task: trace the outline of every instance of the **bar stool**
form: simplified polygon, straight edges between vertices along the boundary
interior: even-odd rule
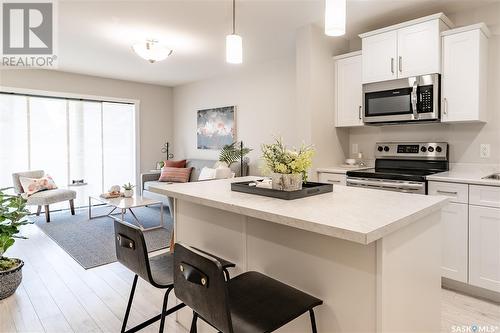
[[[167,310],[168,297],[170,292],[174,288],[173,277],[173,256],[170,252],[149,258],[146,245],[142,231],[137,227],[128,223],[115,220],[114,224],[116,253],[118,261],[129,269],[135,274],[121,330],[122,333],[129,333],[136,332],[159,320],[160,324],[159,333],[163,332],[165,320],[166,316],[184,307],[184,303],[179,304]],[[126,328],[138,279],[140,277],[152,285],[157,288],[166,289],[163,302],[161,313],[128,330]],[[229,275],[227,268],[236,266],[234,264],[221,258],[215,257],[220,263],[225,276],[229,279]],[[205,252],[198,250],[201,254]]]
[[[281,327],[305,313],[309,311],[312,330],[313,333],[317,332],[313,307],[323,304],[321,300],[260,273],[256,272],[247,272],[226,281],[222,262],[215,257],[183,244],[176,243],[174,255],[174,285],[176,297],[193,310],[193,317],[190,332],[197,333],[197,319],[200,318],[220,332],[227,333],[262,333],[271,332]]]

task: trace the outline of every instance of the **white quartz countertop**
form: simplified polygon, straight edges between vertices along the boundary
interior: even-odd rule
[[[496,173],[500,172],[500,166],[488,165],[475,165],[469,164],[467,165],[461,165],[451,166],[449,171],[435,174],[426,177],[427,180],[432,181],[436,181],[471,184],[495,186],[500,186],[500,180],[483,179],[483,177]]]
[[[321,234],[364,244],[368,244],[381,238],[439,209],[447,203],[447,198],[442,196],[429,196],[342,186],[334,186],[333,192],[290,201],[267,197],[231,191],[230,186],[231,182],[259,179],[261,177],[245,177],[241,178],[187,183],[157,185],[149,189],[154,192],[194,203],[297,228]]]
[[[320,173],[321,172],[327,173],[346,174],[348,170],[349,171],[360,170],[372,168],[369,166],[362,166],[356,165],[352,166],[346,165],[340,165],[338,166],[319,168],[316,169],[316,172]]]

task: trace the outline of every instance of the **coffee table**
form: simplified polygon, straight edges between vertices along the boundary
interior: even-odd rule
[[[98,195],[94,196],[89,196],[89,203],[88,210],[89,220],[100,217],[108,217],[125,223],[124,216],[127,210],[129,211],[135,220],[139,228],[144,231],[156,229],[164,227],[163,203],[161,201],[145,198],[141,196],[134,196],[130,198],[121,197],[115,198],[104,198]],[[145,228],[143,224],[139,220],[132,209],[135,208],[149,206],[153,205],[160,205],[160,225],[148,228]],[[92,216],[92,201],[97,201],[113,208],[109,213],[101,215]],[[120,218],[112,215],[120,214]],[[113,214],[118,208],[119,212]]]

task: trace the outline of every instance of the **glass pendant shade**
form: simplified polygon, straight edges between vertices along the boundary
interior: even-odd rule
[[[234,64],[241,64],[242,62],[242,37],[236,34],[226,35],[226,62]]]
[[[325,0],[325,34],[329,36],[341,36],[345,34],[346,30],[346,0]]]
[[[135,53],[142,58],[152,63],[166,59],[167,57],[171,55],[173,51],[165,46],[158,44],[156,41],[150,40],[143,43],[138,43],[133,45],[132,47]]]

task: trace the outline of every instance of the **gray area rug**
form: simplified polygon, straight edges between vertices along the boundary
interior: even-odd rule
[[[51,222],[46,224],[43,212],[39,217],[34,215],[30,216],[30,220],[34,221],[37,226],[71,256],[83,267],[87,269],[99,266],[117,261],[115,250],[114,233],[114,220],[109,217],[104,217],[88,219],[88,208],[76,209],[76,213],[73,217],[68,210],[51,213]],[[165,228],[156,229],[144,232],[147,247],[149,252],[159,250],[169,246],[172,224],[168,207],[164,207],[164,216]],[[159,225],[160,221],[160,206],[151,206],[132,209],[137,217],[146,228]],[[102,206],[92,208],[92,215],[94,216],[108,213],[112,208]],[[128,212],[124,219],[134,225],[135,220]]]

